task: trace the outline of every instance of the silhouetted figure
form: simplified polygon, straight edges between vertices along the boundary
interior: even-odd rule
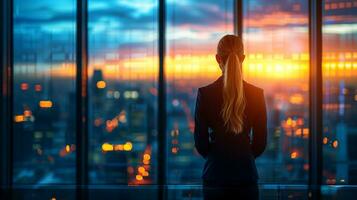
[[[202,176],[203,180],[204,199],[259,199],[259,194],[257,182],[258,176],[255,162],[255,158],[262,154],[266,146],[267,124],[266,109],[263,90],[244,81],[242,75],[242,63],[244,59],[243,43],[238,36],[230,35],[226,35],[218,43],[216,59],[222,71],[222,76],[218,78],[215,82],[199,89],[197,95],[195,115],[195,127],[194,136],[196,149],[206,160]]]

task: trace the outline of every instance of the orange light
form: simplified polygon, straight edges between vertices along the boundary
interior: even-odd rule
[[[145,171],[142,173],[142,176],[149,176],[149,172]]]
[[[36,92],[40,92],[42,90],[42,86],[40,84],[36,84],[35,86],[35,90]]]
[[[32,114],[33,113],[29,110],[25,110],[24,113],[25,118],[26,117],[30,117]]]
[[[114,146],[108,143],[104,143],[102,146],[102,150],[105,152],[109,151],[113,151],[114,148],[112,147]]]
[[[20,90],[26,91],[24,90],[28,90],[29,86],[28,83],[21,83],[20,88],[22,89]]]
[[[178,150],[178,148],[177,147],[173,147],[171,150],[173,154],[177,154]]]
[[[143,158],[145,159],[143,160],[150,160],[151,156],[148,154],[144,154]]]
[[[39,102],[39,106],[42,108],[51,108],[53,105],[52,101],[46,100],[41,101]]]
[[[138,169],[139,174],[140,173],[144,173],[146,171],[144,167],[140,166]]]
[[[291,104],[295,104],[298,105],[303,103],[304,99],[302,95],[300,94],[293,94],[295,95],[291,96],[289,100]]]
[[[338,146],[338,141],[336,139],[334,142],[333,140],[332,146],[333,148],[337,148]]]
[[[132,143],[130,142],[126,142],[123,147],[124,150],[127,151],[131,151],[133,146],[132,147]]]
[[[139,175],[136,175],[136,180],[140,181],[143,180],[143,176]]]
[[[16,115],[14,118],[15,122],[19,123],[20,122],[24,122],[25,120],[24,115]]]
[[[96,84],[97,88],[102,89],[104,89],[106,86],[106,82],[104,81],[98,81]]]
[[[123,151],[124,149],[123,145],[121,144],[117,144],[119,145],[115,145],[114,148],[115,151]]]
[[[143,160],[143,163],[146,165],[150,164],[150,161],[148,160]]]
[[[298,157],[298,153],[295,151],[291,153],[291,159],[296,159]]]
[[[69,153],[71,149],[70,150],[70,145],[67,144],[65,148],[66,152]]]
[[[329,138],[325,137],[323,139],[323,144],[327,144],[328,143],[328,139]]]

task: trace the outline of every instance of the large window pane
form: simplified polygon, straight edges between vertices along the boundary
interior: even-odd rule
[[[157,81],[158,70],[157,59],[157,14],[158,0],[125,0],[121,1],[113,0],[89,0],[89,89],[89,135],[90,149],[89,160],[90,168],[89,172],[90,184],[156,184],[157,166]]]
[[[243,69],[246,80],[264,89],[268,113],[268,142],[266,150],[262,156],[256,160],[261,182],[294,183],[307,183],[308,175],[308,139],[309,135],[308,122],[308,111],[309,107],[308,100],[309,77],[308,18],[308,0],[293,0],[289,1],[281,0],[268,1],[258,0],[244,0],[244,29],[244,39],[246,54],[246,58]]]
[[[197,92],[197,88],[201,87],[214,81],[221,75],[220,69],[215,60],[216,46],[220,38],[228,33],[233,34],[233,0],[185,1],[180,1],[172,0],[167,2],[167,53],[166,57],[167,95],[167,121],[168,177],[168,183],[173,184],[179,184],[200,183],[204,160],[197,152],[194,147],[193,137],[194,119],[193,117]]]
[[[14,166],[13,183],[18,184],[30,184],[34,185],[49,184],[66,184],[75,182],[75,115],[73,111],[75,107],[75,6],[75,0],[50,1],[14,0],[14,60],[13,111],[14,141],[13,145],[14,157]]]
[[[323,4],[323,128],[323,159],[324,163],[323,168],[323,183],[332,185],[337,184],[357,184],[357,148],[356,144],[357,140],[357,1],[348,1],[326,0]]]

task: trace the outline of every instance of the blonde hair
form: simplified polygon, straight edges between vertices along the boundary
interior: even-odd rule
[[[224,124],[228,130],[236,134],[240,134],[243,130],[243,126],[244,112],[246,104],[244,93],[243,84],[242,64],[239,58],[240,56],[242,57],[244,53],[242,40],[238,36],[232,35],[226,35],[219,41],[217,49],[217,54],[221,57],[222,61],[220,65],[223,73],[224,84],[223,89],[223,107],[221,113],[224,123]]]

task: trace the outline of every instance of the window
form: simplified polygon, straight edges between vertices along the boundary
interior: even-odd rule
[[[158,66],[157,49],[157,0],[134,0],[120,1],[108,0],[104,1],[98,0],[89,0],[89,7],[89,89],[89,178],[91,184],[119,184],[124,185],[131,184],[155,184],[157,172],[157,85]]]
[[[14,141],[13,146],[14,166],[13,183],[18,184],[45,185],[43,184],[75,184],[75,114],[71,111],[75,110],[75,21],[76,17],[75,4],[74,0],[52,1],[42,1],[14,0],[14,46],[14,58],[13,113],[13,127]]]
[[[170,184],[184,184],[201,183],[201,176],[204,160],[195,149],[193,140],[194,116],[195,103],[197,94],[197,89],[216,80],[221,74],[219,67],[215,60],[216,46],[219,39],[226,34],[233,34],[233,0],[187,1],[172,1],[167,1],[167,50],[165,67],[167,80],[167,129],[168,169],[167,182]]]
[[[284,1],[265,1],[257,0],[251,1],[245,0],[243,3],[243,29],[244,33],[243,36],[246,54],[246,60],[244,61],[243,72],[247,81],[264,89],[265,96],[268,112],[268,144],[263,156],[256,160],[261,182],[292,183],[306,183],[308,178],[308,147],[309,127],[308,122],[309,98],[308,94],[309,82],[309,53],[308,14],[308,1],[304,0]]]
[[[323,4],[323,163],[323,183],[330,185],[339,184],[344,185],[357,183],[357,149],[356,145],[357,139],[357,125],[356,121],[357,111],[357,80],[356,82],[357,71],[357,1],[346,1],[326,0]]]

